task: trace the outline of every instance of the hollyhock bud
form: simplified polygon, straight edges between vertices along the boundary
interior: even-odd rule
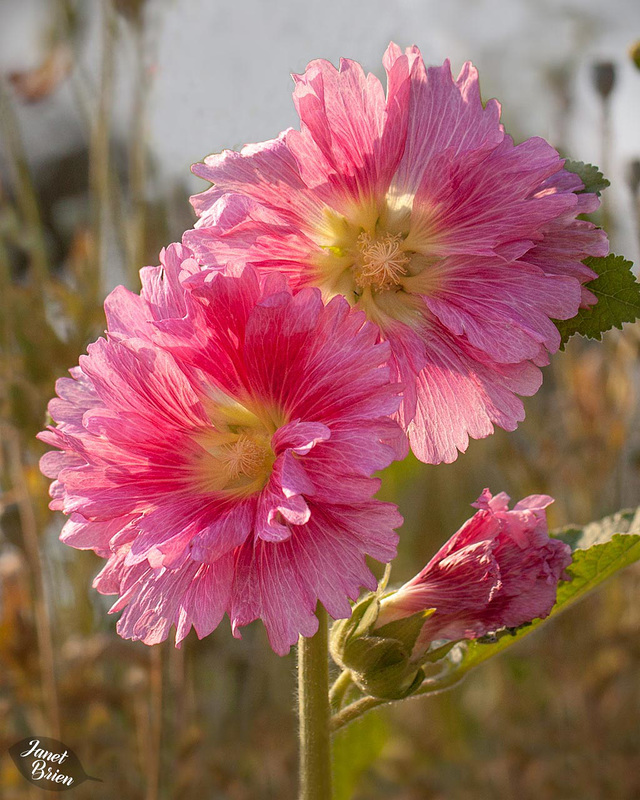
[[[558,581],[566,578],[565,569],[571,562],[570,547],[559,540],[549,538],[545,509],[554,499],[544,495],[532,495],[518,502],[512,511],[508,509],[509,497],[503,492],[493,497],[486,488],[474,506],[479,509],[438,552],[421,572],[397,591],[383,599],[374,630],[428,609],[435,609],[423,625],[413,647],[412,660],[419,661],[434,640],[474,639],[502,628],[518,627],[534,619],[547,617],[555,603]]]
[[[335,622],[331,631],[330,646],[332,658],[343,669],[350,670],[353,680],[365,694],[384,699],[401,699],[411,694],[423,682],[424,674],[419,663],[414,663],[411,657],[413,648],[426,619],[432,614],[432,610],[422,610],[405,618],[390,623],[379,630],[374,630],[380,610],[380,594],[369,594],[356,605],[350,618]]]
[[[342,668],[350,670],[354,681],[365,694],[386,699],[404,698],[417,690],[425,676],[422,666],[443,658],[457,640],[477,638],[502,628],[514,628],[549,614],[555,602],[558,581],[566,578],[565,569],[572,561],[569,545],[548,536],[545,508],[554,500],[544,495],[529,496],[508,510],[509,497],[502,492],[494,497],[486,488],[474,506],[479,510],[440,550],[420,573],[396,592],[370,594],[355,606],[351,618],[337,622],[332,628],[331,649],[333,658]],[[435,640],[440,645],[431,648]]]

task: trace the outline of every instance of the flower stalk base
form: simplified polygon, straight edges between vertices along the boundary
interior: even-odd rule
[[[317,633],[311,638],[300,637],[298,648],[298,681],[300,760],[300,789],[299,800],[331,800],[332,792],[329,687],[328,634],[328,622],[326,610],[318,603],[317,614],[320,623]]]

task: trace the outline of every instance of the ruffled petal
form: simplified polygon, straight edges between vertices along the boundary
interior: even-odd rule
[[[492,433],[496,424],[507,430],[513,430],[524,417],[523,405],[517,394],[526,396],[536,393],[541,381],[541,372],[530,362],[515,364],[498,364],[485,360],[482,354],[458,339],[454,339],[443,329],[432,324],[425,349],[426,365],[417,377],[417,404],[414,418],[405,423],[412,448],[416,456],[427,463],[452,462],[457,458],[457,450],[465,452],[470,438],[483,438]],[[399,421],[404,422],[401,409]]]

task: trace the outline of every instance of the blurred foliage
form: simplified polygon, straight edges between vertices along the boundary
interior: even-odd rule
[[[333,776],[334,800],[350,800],[365,770],[371,767],[380,755],[389,738],[389,726],[380,714],[368,714],[337,732],[333,739]]]
[[[0,207],[0,491],[0,796],[12,800],[41,796],[22,779],[6,754],[7,747],[30,734],[54,736],[76,751],[87,771],[105,781],[74,789],[76,798],[272,800],[295,796],[296,768],[293,660],[273,655],[260,626],[250,626],[239,643],[224,626],[202,642],[190,638],[179,651],[168,644],[151,649],[117,638],[107,602],[90,588],[101,561],[92,554],[64,547],[56,540],[63,520],[47,509],[47,483],[36,467],[43,448],[33,437],[44,425],[56,378],[65,374],[104,326],[102,299],[115,277],[135,288],[137,268],[156,261],[156,254],[187,222],[168,211],[173,199],[167,192],[151,199],[145,131],[152,68],[145,30],[151,2],[103,2],[102,49],[98,85],[90,92],[75,57],[94,3],[53,0],[43,18],[48,50],[39,68],[0,77]],[[339,778],[345,799],[357,782],[357,800],[467,800],[573,800],[629,800],[640,796],[640,603],[640,574],[635,568],[471,676],[459,688],[434,698],[407,701],[340,734]],[[550,513],[551,525],[582,524],[638,502],[640,485],[639,329],[608,332],[602,344],[573,339],[546,371],[544,389],[526,401],[527,418],[518,431],[471,443],[468,453],[453,464],[431,467],[410,459],[387,470],[382,494],[400,505],[406,520],[392,582],[407,580],[470,514],[469,504],[486,485],[516,497],[545,492],[558,498]],[[21,107],[53,102],[62,85],[71,85],[86,124],[86,147],[33,168],[21,127]],[[113,76],[123,48],[134,47],[137,73],[129,139],[117,142],[112,134]],[[570,109],[572,54],[567,54],[567,70],[555,75],[562,108]]]

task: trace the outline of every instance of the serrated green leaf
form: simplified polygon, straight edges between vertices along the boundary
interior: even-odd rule
[[[599,195],[602,191],[610,186],[610,182],[606,179],[596,166],[582,162],[569,160],[565,160],[564,169],[579,176],[585,187],[578,193],[595,193]]]
[[[580,528],[576,527],[564,529],[551,534],[569,543],[573,551],[573,562],[567,570],[572,580],[559,583],[556,603],[546,620],[537,619],[517,629],[499,631],[492,641],[476,640],[459,645],[451,654],[451,669],[446,680],[460,679],[470,670],[524,638],[549,619],[567,608],[595,588],[614,573],[640,559],[640,509],[618,513]]]
[[[583,263],[598,273],[598,277],[584,286],[597,297],[597,303],[587,309],[581,309],[577,315],[569,320],[556,320],[555,323],[561,334],[563,347],[571,336],[579,334],[588,338],[600,340],[602,333],[614,327],[621,329],[623,323],[635,321],[640,315],[640,286],[632,271],[632,263],[621,256],[611,254],[605,257],[588,257]]]
[[[587,549],[595,545],[607,543],[616,534],[640,534],[640,508],[623,510],[595,522],[589,523],[583,527],[569,526],[550,532],[551,537],[560,539],[569,545],[573,551]]]
[[[353,795],[362,776],[369,766],[378,758],[389,736],[387,724],[383,718],[377,714],[371,713],[338,731],[333,737],[333,766],[334,800],[350,800]]]

